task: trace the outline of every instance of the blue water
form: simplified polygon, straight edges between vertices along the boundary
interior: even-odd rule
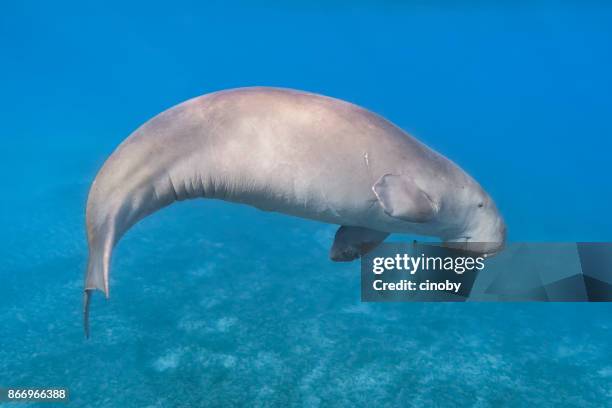
[[[511,241],[610,241],[612,232],[610,162],[612,127],[612,7],[598,2],[462,2],[361,2],[236,3],[172,2],[11,2],[0,13],[1,130],[0,135],[0,386],[65,386],[71,390],[70,406],[121,407],[223,406],[458,406],[483,407],[552,406],[612,406],[612,306],[605,304],[361,304],[359,298],[359,264],[334,264],[326,258],[335,227],[219,202],[197,201],[176,205],[142,222],[124,238],[114,254],[111,301],[96,296],[92,305],[92,339],[84,340],[81,322],[82,282],[85,267],[84,206],[87,190],[102,162],[133,129],[155,114],[187,98],[225,88],[253,85],[283,86],[313,91],[352,101],[384,115],[464,167],[493,195],[506,219]]]

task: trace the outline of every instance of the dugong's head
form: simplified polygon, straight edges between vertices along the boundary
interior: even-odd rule
[[[385,174],[373,185],[373,190],[383,210],[392,220],[400,232],[414,232],[441,238],[447,246],[485,254],[494,254],[504,247],[506,235],[506,226],[493,200],[475,180],[457,166],[449,162],[444,162],[445,165],[435,169],[434,176],[417,178],[407,174]]]
[[[439,219],[447,227],[440,236],[450,247],[459,247],[467,250],[485,254],[494,254],[498,252],[504,247],[506,239],[506,225],[494,201],[480,185],[465,173],[459,182],[449,187],[450,195],[444,198],[444,204],[440,209]]]

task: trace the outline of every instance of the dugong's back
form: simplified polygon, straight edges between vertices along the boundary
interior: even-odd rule
[[[250,204],[260,208],[331,222],[356,216],[363,218],[363,211],[375,198],[371,189],[377,178],[386,173],[392,173],[412,167],[423,170],[435,163],[444,164],[435,153],[381,117],[347,102],[318,95],[290,90],[267,88],[246,88],[210,94],[187,101],[157,116],[142,126],[121,145],[105,165],[100,176],[122,181],[131,192],[138,189],[141,195],[152,194],[163,201],[200,197],[217,198]],[[138,185],[151,178],[157,179],[154,193],[140,190]]]

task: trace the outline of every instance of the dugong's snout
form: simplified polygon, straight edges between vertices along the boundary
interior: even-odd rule
[[[463,241],[463,248],[469,251],[484,255],[491,256],[501,252],[505,246],[507,229],[506,225],[502,218],[499,216],[492,221],[488,221],[478,229],[467,234],[464,238],[455,241],[451,240],[451,242],[460,243]]]
[[[473,234],[470,240],[471,242],[481,244],[479,245],[475,245],[477,249],[481,249],[477,252],[488,255],[493,255],[503,250],[506,242],[507,228],[504,220],[498,211],[496,207],[492,204],[491,214],[485,217],[483,226]]]
[[[445,245],[451,248],[462,249],[482,255],[492,256],[503,250],[506,242],[507,228],[504,220],[491,199],[486,195],[475,205],[470,205],[471,210],[469,212],[465,222],[461,224],[464,227],[460,229],[452,236],[448,236],[444,237]]]

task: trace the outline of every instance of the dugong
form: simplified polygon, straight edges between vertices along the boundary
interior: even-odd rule
[[[113,248],[130,227],[148,215],[177,201],[196,198],[210,198],[251,205],[257,208],[340,225],[329,255],[333,261],[350,261],[373,249],[391,233],[409,233],[438,237],[447,243],[478,243],[478,251],[494,253],[504,245],[506,227],[493,201],[475,180],[454,163],[417,140],[387,120],[363,108],[341,100],[296,90],[260,87],[252,87],[215,92],[186,101],[152,118],[128,137],[105,162],[91,186],[86,207],[86,224],[89,253],[85,286],[85,327],[87,332],[89,302],[92,291],[100,289],[109,297],[109,270]]]

